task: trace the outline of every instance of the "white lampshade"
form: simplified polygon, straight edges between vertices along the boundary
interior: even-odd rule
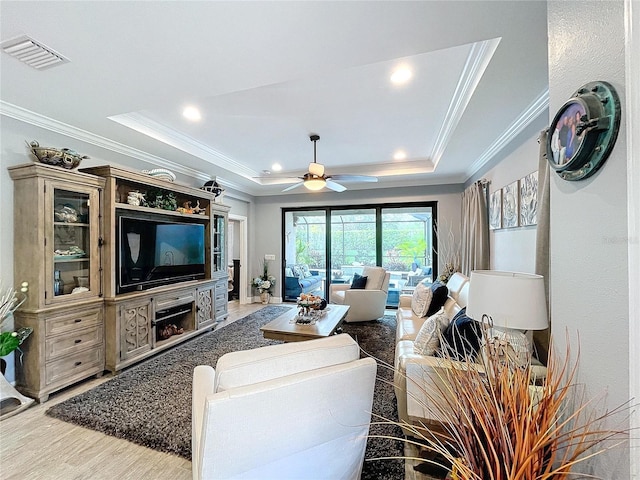
[[[548,328],[548,319],[544,283],[544,278],[540,275],[521,273],[485,270],[476,270],[471,272],[469,287],[469,294],[466,313],[469,317],[481,322],[483,315],[488,315],[493,321],[493,326],[510,329],[525,330],[542,330]]]

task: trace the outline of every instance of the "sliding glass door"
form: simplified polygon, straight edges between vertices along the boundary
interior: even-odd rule
[[[361,274],[363,266],[374,266],[378,265],[376,253],[376,209],[335,210],[331,211],[331,242],[330,247],[332,283],[350,283],[355,273]]]
[[[389,307],[397,306],[400,293],[411,293],[420,280],[429,282],[436,276],[433,226],[436,218],[436,202],[421,203],[328,207],[309,210],[301,209],[283,209],[284,290],[284,299],[294,301],[302,293],[312,293],[326,297],[329,283],[351,283],[354,273],[361,273],[364,266],[382,266],[391,274],[387,303]]]
[[[433,210],[431,206],[415,206],[413,207],[403,207],[385,208],[381,209],[382,266],[391,272],[390,288],[387,300],[388,305],[397,306],[400,294],[411,294],[420,281],[432,282],[433,276]]]
[[[327,263],[326,245],[327,231],[325,210],[284,211],[284,236],[283,240],[285,265],[284,270],[284,301],[295,301],[303,293],[311,293],[325,298],[326,267]]]

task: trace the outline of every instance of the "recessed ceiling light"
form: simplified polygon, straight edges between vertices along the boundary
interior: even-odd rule
[[[275,163],[271,166],[271,170],[277,172],[282,170],[282,166],[278,163]]]
[[[411,79],[412,75],[412,71],[406,66],[401,66],[396,69],[391,75],[390,79],[393,84],[399,85],[403,84],[407,82]]]
[[[408,157],[407,156],[406,152],[402,150],[399,150],[394,153],[393,158],[395,160],[404,160]]]
[[[189,120],[192,121],[197,121],[201,120],[201,116],[200,112],[197,108],[192,106],[187,106],[183,111],[183,116]]]

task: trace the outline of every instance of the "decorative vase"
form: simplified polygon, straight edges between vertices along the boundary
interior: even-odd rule
[[[261,303],[265,305],[269,303],[270,299],[270,293],[265,291],[266,292],[261,292],[260,295]]]
[[[54,294],[55,296],[62,295],[64,292],[64,283],[62,279],[61,280],[61,275],[59,270],[55,270],[54,273]]]

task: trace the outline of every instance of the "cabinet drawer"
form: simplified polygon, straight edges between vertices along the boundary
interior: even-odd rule
[[[101,325],[102,321],[102,307],[95,307],[88,309],[72,313],[68,313],[52,317],[46,319],[46,336],[61,334],[69,332],[73,332],[80,328],[97,325]]]
[[[225,303],[221,304],[216,304],[215,309],[215,313],[216,317],[227,312],[227,304]]]
[[[59,336],[48,337],[45,342],[45,357],[46,361],[53,360],[62,356],[95,346],[102,346],[103,342],[103,329],[102,325],[95,325],[92,327],[76,330],[65,335]]]
[[[224,303],[225,305],[228,301],[227,296],[224,292],[223,294],[216,294],[215,299],[215,304],[217,305],[222,304]]]
[[[46,364],[46,384],[49,385],[66,379],[70,379],[73,377],[82,378],[83,374],[94,371],[100,371],[104,369],[104,356],[102,347],[98,347],[82,351],[75,354]]]
[[[225,279],[225,281],[220,281],[216,282],[215,287],[215,295],[217,296],[222,293],[226,293],[228,288],[228,283]]]
[[[166,309],[171,307],[185,304],[190,303],[195,301],[195,294],[194,290],[184,291],[175,292],[175,293],[158,296],[154,298],[155,306],[156,311]]]

